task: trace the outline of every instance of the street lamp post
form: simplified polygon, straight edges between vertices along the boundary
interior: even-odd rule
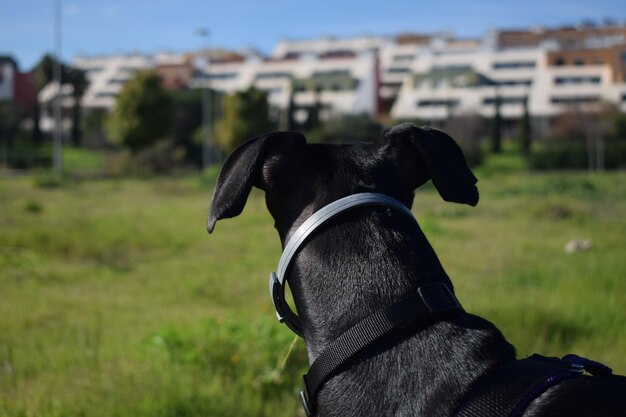
[[[62,0],[55,0],[54,4],[55,8],[54,39],[55,58],[54,62],[53,73],[54,78],[57,88],[54,100],[54,105],[53,110],[54,114],[53,153],[53,168],[56,175],[61,175],[63,166],[62,155],[63,137],[62,102],[63,98],[62,93],[62,80],[61,57],[61,14]]]
[[[211,163],[212,117],[211,97],[210,68],[211,59],[210,52],[210,31],[205,28],[201,28],[196,31],[197,35],[202,37],[203,41],[203,54],[206,60],[206,64],[204,69],[206,76],[202,86],[202,140],[201,144],[202,148],[202,170],[208,168]]]

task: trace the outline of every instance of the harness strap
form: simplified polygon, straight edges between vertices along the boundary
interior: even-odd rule
[[[394,304],[376,312],[359,322],[342,334],[334,341],[318,356],[309,369],[308,375],[304,375],[304,388],[300,394],[305,411],[309,417],[315,414],[315,404],[317,393],[324,383],[347,361],[377,340],[395,330],[400,329],[422,318],[427,318],[435,314],[453,311],[463,311],[457,299],[447,285],[443,283],[434,283],[419,287],[416,294],[403,299]]]
[[[455,413],[453,417],[483,417],[487,416],[502,417],[516,417],[521,416],[530,403],[550,388],[565,380],[578,377],[583,373],[585,369],[595,374],[610,374],[611,370],[601,364],[573,355],[568,355],[562,359],[546,357],[535,354],[525,359],[509,362],[479,381]],[[600,366],[592,366],[590,362]]]

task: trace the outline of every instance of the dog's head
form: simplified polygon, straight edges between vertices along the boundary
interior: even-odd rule
[[[208,231],[212,233],[218,220],[240,215],[253,185],[265,191],[267,206],[275,221],[275,226],[284,243],[291,231],[317,210],[329,203],[347,195],[363,192],[378,192],[393,196],[411,208],[415,189],[431,179],[444,200],[473,205],[478,203],[477,181],[468,166],[460,147],[444,132],[429,128],[420,128],[410,124],[403,124],[383,132],[375,142],[344,145],[307,144],[304,136],[296,132],[278,132],[251,139],[235,150],[226,161],[218,178],[208,220]]]

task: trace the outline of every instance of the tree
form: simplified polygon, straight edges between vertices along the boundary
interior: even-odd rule
[[[491,141],[491,151],[494,153],[500,153],[501,149],[501,144],[502,140],[501,135],[501,126],[502,122],[500,109],[501,105],[501,99],[498,91],[496,86],[496,94],[494,104],[495,108],[493,122],[493,129]]]
[[[360,142],[370,140],[378,136],[384,127],[381,124],[366,113],[353,115],[344,115],[327,120],[318,128],[314,130],[306,132],[308,137],[312,142],[335,143]]]
[[[234,93],[223,98],[223,116],[217,125],[216,138],[222,149],[229,153],[246,140],[252,137],[260,135],[274,129],[274,124],[268,119],[269,109],[266,93],[251,86],[248,90]]]
[[[71,84],[73,90],[72,94],[74,102],[71,112],[72,122],[72,128],[70,134],[70,139],[74,145],[80,145],[81,141],[81,100],[88,86],[88,82],[84,71],[79,69],[70,67],[61,63],[61,84]],[[54,80],[54,67],[57,61],[53,56],[46,54],[33,69],[36,91],[40,92],[46,85]],[[41,135],[39,121],[41,110],[39,103],[36,100],[33,118],[33,133],[35,144],[41,141]]]
[[[81,100],[88,86],[88,82],[84,71],[76,68],[70,68],[63,66],[61,71],[63,71],[62,80],[70,83],[73,88],[72,97],[73,95],[72,118],[72,126],[70,136],[73,145],[77,146],[81,145],[82,140],[81,119]]]
[[[521,152],[525,155],[530,154],[531,146],[531,126],[529,109],[528,102],[528,96],[525,96],[523,103],[523,114],[522,118],[520,122],[520,144]]]
[[[444,123],[443,128],[461,147],[470,166],[478,166],[483,160],[483,152],[480,143],[484,136],[484,132],[487,130],[487,121],[476,113],[457,113],[448,117]]]
[[[171,96],[161,88],[159,76],[154,71],[143,71],[138,73],[125,83],[117,100],[114,108],[106,123],[107,132],[110,138],[128,147],[134,152],[136,152],[153,144],[169,132],[172,121],[173,106]]]
[[[220,118],[222,96],[218,91],[212,90],[209,96],[211,97],[210,110],[211,114],[209,126],[205,128],[202,124],[203,103],[202,99],[203,91],[199,89],[183,90],[170,92],[174,104],[172,131],[171,135],[176,146],[185,150],[185,154],[186,160],[200,167],[202,162],[202,142],[207,135],[206,128],[213,132],[216,119]]]

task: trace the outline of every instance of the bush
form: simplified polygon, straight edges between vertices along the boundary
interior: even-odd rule
[[[173,103],[170,94],[161,87],[159,76],[154,72],[150,71],[139,72],[124,85],[113,110],[106,122],[107,131],[109,138],[130,148],[134,153],[151,146],[170,131],[172,125]]]
[[[361,142],[370,140],[378,136],[384,127],[378,122],[365,113],[358,115],[345,115],[325,121],[320,128],[305,133],[310,142],[335,143]]]
[[[8,151],[7,158],[8,166],[12,168],[19,169],[48,168],[52,166],[52,147],[49,145],[33,145],[26,137],[19,137]]]
[[[588,149],[586,143],[561,143],[547,143],[533,151],[529,159],[530,167],[536,169],[587,169],[589,165]],[[605,142],[604,147],[604,167],[607,169],[619,169],[626,168],[626,142]],[[593,158],[595,160],[595,154]]]
[[[162,139],[145,149],[134,153],[126,150],[119,153],[108,158],[106,166],[106,170],[109,174],[116,175],[137,175],[168,174],[180,169],[184,166],[185,154],[184,148],[175,146],[171,140],[167,139]]]
[[[456,114],[448,118],[444,123],[443,130],[453,138],[459,145],[462,149],[464,153],[469,165],[473,167],[480,165],[483,161],[484,157],[484,150],[481,143],[486,131],[488,131],[488,121],[477,114],[469,113],[464,114]]]

